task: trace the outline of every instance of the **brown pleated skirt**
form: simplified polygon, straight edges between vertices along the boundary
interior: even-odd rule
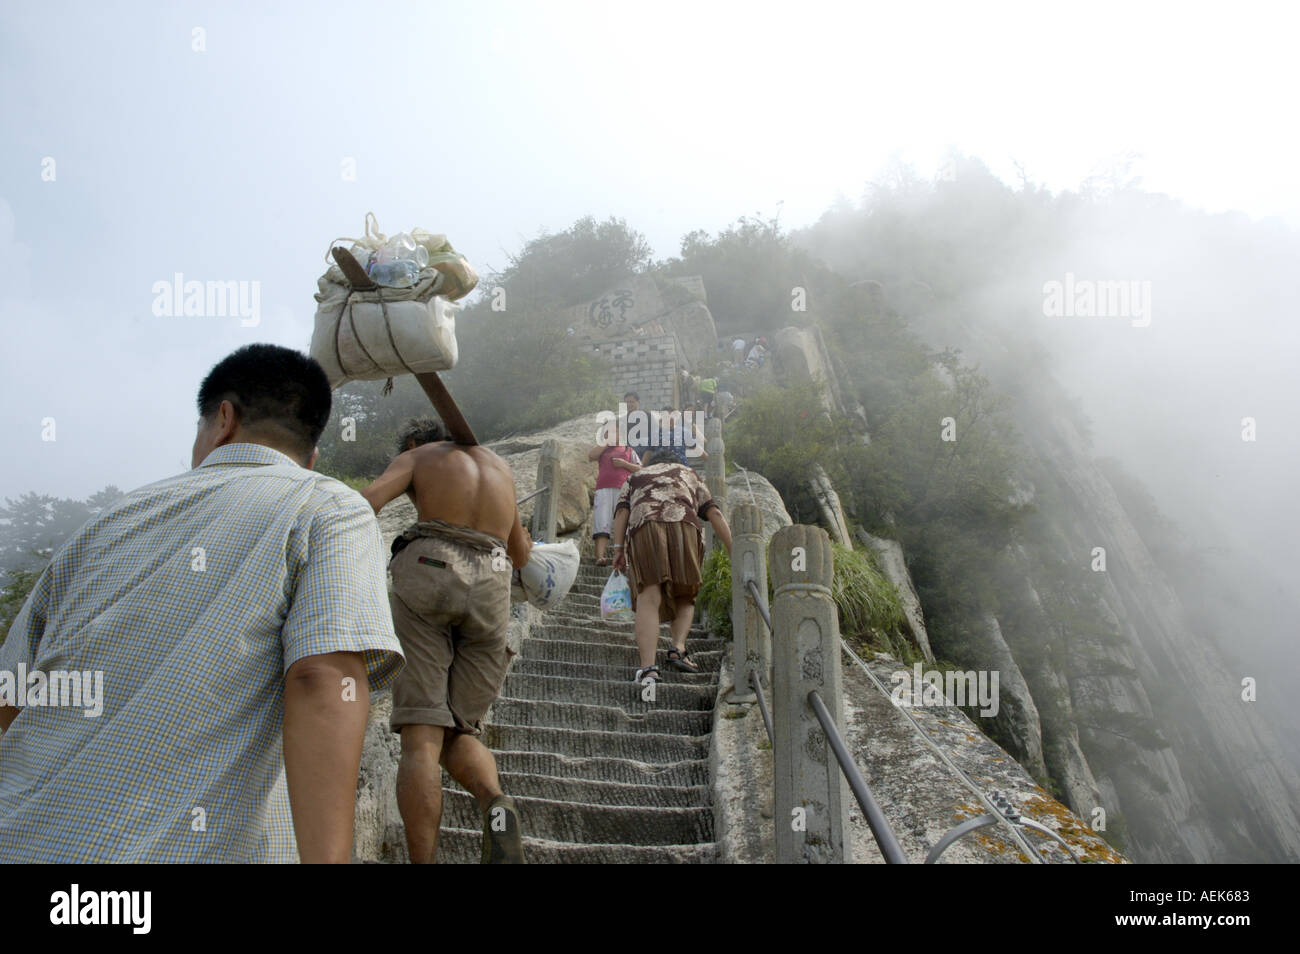
[[[669,622],[675,618],[680,603],[694,601],[701,585],[701,568],[704,555],[702,533],[687,522],[660,522],[650,521],[636,529],[629,537],[627,547],[627,567],[633,607],[636,608],[638,592],[647,586],[659,584],[661,588],[660,622]]]

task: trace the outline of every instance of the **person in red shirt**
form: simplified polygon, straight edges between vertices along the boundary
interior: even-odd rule
[[[614,506],[620,491],[630,475],[640,468],[638,455],[629,447],[617,443],[617,436],[609,443],[600,443],[590,449],[588,459],[598,463],[598,472],[594,503],[593,524],[593,535],[597,565],[608,565],[609,561],[605,555],[612,531]]]

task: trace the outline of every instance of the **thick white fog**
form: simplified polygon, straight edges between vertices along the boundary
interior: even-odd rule
[[[128,490],[189,468],[198,382],[214,363],[244,343],[271,342],[307,350],[326,251],[337,238],[361,236],[368,211],[390,235],[416,226],[446,235],[484,277],[499,273],[534,238],[562,233],[583,217],[623,220],[663,265],[691,232],[719,233],[744,215],[776,220],[798,254],[810,253],[841,274],[821,290],[882,281],[881,298],[930,349],[959,345],[1006,394],[1041,370],[1022,391],[1075,420],[1074,406],[1056,397],[1057,382],[1090,420],[1087,456],[1114,459],[1088,488],[1110,522],[1063,516],[1080,535],[1120,527],[1130,554],[1161,550],[1101,606],[1135,635],[1106,671],[1052,670],[1037,627],[1005,657],[1031,677],[1052,677],[1031,720],[1042,782],[1061,800],[1106,797],[1133,813],[1137,860],[1212,860],[1218,835],[1245,859],[1292,859],[1300,838],[1290,771],[1300,765],[1300,735],[1285,698],[1300,674],[1293,633],[1300,608],[1300,508],[1293,485],[1300,470],[1300,204],[1292,101],[1300,80],[1287,6],[1168,3],[545,3],[150,3],[126,6],[58,2],[0,8],[0,441],[0,503],[31,493],[82,500],[109,485]],[[1108,751],[1090,747],[1083,710],[1045,718],[1067,675],[1102,683],[1121,671],[1097,697],[1126,717],[1172,712],[1199,691],[1224,732],[1201,750],[1192,718],[1167,740]],[[1157,620],[1164,645],[1141,647],[1148,589],[1178,607]],[[1174,528],[1107,504],[1140,486]],[[1163,679],[1171,645],[1218,680]],[[871,340],[891,315],[836,317]],[[1177,805],[1178,844],[1164,857],[1166,791]],[[208,291],[206,314],[187,313],[182,290],[195,281]],[[1260,680],[1260,707],[1237,707],[1241,678]],[[1061,564],[1093,543],[1059,533]],[[880,195],[890,201],[891,228],[871,230]],[[1246,709],[1269,734],[1228,727]],[[727,330],[769,327],[733,313]],[[1021,568],[1017,586],[1049,585]],[[919,379],[934,357],[916,348]],[[932,572],[934,591],[961,591]]]
[[[0,295],[7,333],[0,384],[7,433],[0,496],[33,490],[81,497],[110,482],[129,487],[179,468],[186,458],[196,380],[214,360],[242,341],[265,340],[302,346],[308,336],[315,279],[330,238],[358,233],[369,209],[390,232],[417,224],[445,232],[480,267],[499,265],[540,229],[561,230],[583,214],[624,216],[665,257],[691,229],[717,230],[741,214],[779,209],[788,228],[812,223],[839,195],[854,196],[895,156],[937,173],[950,147],[974,155],[1012,182],[1019,164],[1048,189],[1071,189],[1114,156],[1136,153],[1146,186],[1202,207],[1300,223],[1285,103],[1294,78],[1287,37],[1268,7],[1235,10],[1231,19],[1185,4],[1004,5],[994,12],[961,4],[805,4],[659,4],[652,13],[608,4],[377,4],[363,11],[295,4],[135,4],[124,10],[59,2],[1,12]],[[152,287],[180,273],[188,280],[260,282],[259,321],[156,317]],[[1185,366],[1197,357],[1170,349],[1146,370]],[[1161,347],[1169,322],[1157,319],[1144,340]],[[57,442],[39,440],[47,416],[58,422]],[[1168,317],[1176,301],[1166,287],[1155,305]],[[1240,362],[1254,345],[1240,340]]]

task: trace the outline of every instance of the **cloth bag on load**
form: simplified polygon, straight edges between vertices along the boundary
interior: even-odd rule
[[[408,288],[378,287],[372,290],[353,290],[336,263],[318,280],[317,309],[310,353],[325,370],[334,389],[349,380],[378,380],[404,373],[423,373],[454,368],[458,355],[455,334],[455,299],[465,296],[478,282],[473,270],[443,237],[416,228],[410,235],[430,252],[429,265],[420,270],[417,282]],[[353,242],[353,257],[364,269],[370,252],[383,245],[387,238],[377,230],[373,214],[366,216],[366,236]]]
[[[600,606],[602,618],[617,621],[634,619],[634,611],[631,604],[631,593],[628,579],[622,572],[614,571],[610,576],[606,583],[602,593]]]
[[[535,543],[532,548],[529,561],[522,569],[517,571],[512,586],[512,601],[526,601],[543,610],[550,609],[566,597],[576,578],[579,566],[580,556],[576,543],[571,539],[560,543]]]

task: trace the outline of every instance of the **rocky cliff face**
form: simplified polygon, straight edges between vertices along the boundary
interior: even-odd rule
[[[1015,503],[1033,505],[1050,538],[1035,552],[1015,547],[1009,553],[996,618],[968,624],[988,631],[986,667],[1006,649],[1025,686],[1014,693],[1038,710],[1038,732],[1026,706],[1017,719],[985,726],[1028,767],[1040,760],[1062,800],[1088,820],[1105,813],[1108,830],[1121,829],[1126,852],[1141,862],[1294,862],[1300,859],[1300,778],[1280,739],[1256,703],[1243,701],[1243,679],[1256,673],[1235,671],[1196,627],[1072,417],[1051,410],[1069,406],[1049,372],[1008,349],[996,333],[927,299],[894,304],[910,315],[913,328],[934,347],[957,347],[1009,397],[1028,459],[1015,481]],[[1090,577],[1095,595],[1062,597],[1059,577],[1043,564],[1046,553]],[[1097,547],[1105,550],[1105,569],[1091,572]]]
[[[779,380],[784,384],[798,384],[815,380],[825,384],[824,399],[829,410],[845,414],[851,410],[844,403],[841,388],[822,334],[816,326],[802,327],[791,326],[780,329],[772,335],[771,349],[774,369]]]
[[[1215,650],[1197,637],[1179,600],[1072,423],[1060,418],[1031,435],[1042,462],[1034,482],[1057,496],[1055,528],[1065,548],[1086,565],[1097,546],[1105,549],[1106,569],[1096,574],[1101,590],[1100,610],[1119,640],[1069,639],[1054,663],[1039,667],[1035,678],[1043,689],[1053,686],[1063,693],[1074,724],[1047,744],[1055,775],[1069,779],[1071,804],[1083,814],[1093,810],[1085,801],[1093,795],[1085,769],[1090,769],[1102,797],[1098,806],[1125,816],[1135,857],[1148,861],[1293,861],[1300,857],[1300,821],[1295,804],[1300,782],[1287,763],[1270,758],[1279,746],[1273,732],[1242,694],[1242,673],[1231,672]],[[1036,570],[1022,565],[1032,591]]]

